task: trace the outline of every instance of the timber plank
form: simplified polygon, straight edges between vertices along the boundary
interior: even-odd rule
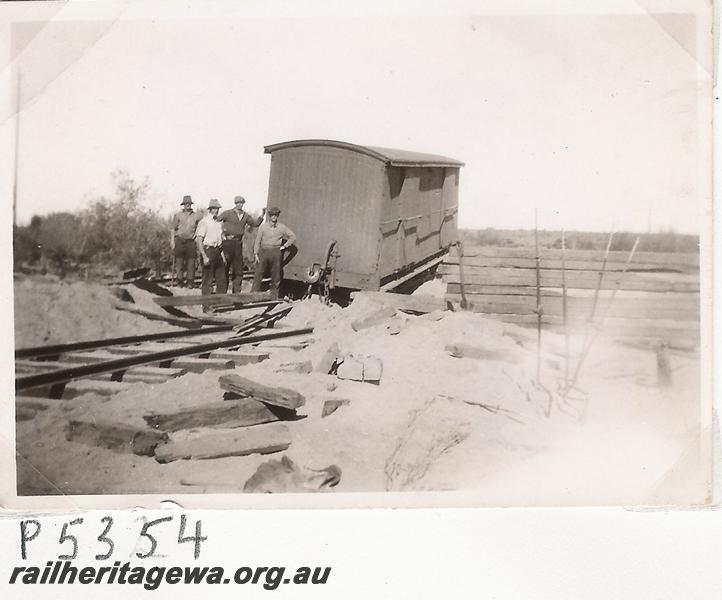
[[[513,248],[486,246],[464,246],[464,261],[478,257],[535,258],[535,249],[531,247]],[[635,262],[669,265],[699,266],[699,253],[647,252],[636,252],[634,256]],[[577,260],[588,261],[597,261],[601,262],[604,258],[605,252],[596,250],[565,250],[565,257],[567,261]],[[542,259],[561,259],[562,253],[560,249],[554,249],[542,248],[540,254]],[[609,252],[608,261],[625,263],[630,253],[623,251]]]
[[[70,368],[77,365],[77,363],[71,362],[40,361],[22,360],[17,360],[15,363],[16,371],[33,373]],[[137,376],[163,377],[166,379],[183,375],[186,372],[182,369],[173,369],[148,366],[130,367],[125,371],[124,380],[130,375]],[[90,379],[107,380],[111,380],[111,374],[106,373],[90,377]]]
[[[313,369],[311,360],[305,361],[299,361],[283,363],[273,370],[278,373],[295,373],[306,374],[311,373]]]
[[[634,318],[651,318],[689,320],[700,319],[700,304],[698,295],[689,294],[690,299],[664,298],[664,294],[653,294],[645,298],[616,298],[609,313],[609,317]],[[485,294],[481,295],[467,294],[467,300],[473,307],[473,312],[480,312],[504,314],[535,314],[537,299],[533,296],[521,296]],[[593,298],[568,297],[568,315],[587,316],[591,314]],[[559,316],[563,315],[563,301],[561,297],[542,296],[542,307],[544,314]],[[600,296],[596,308],[597,317],[606,310],[608,298]],[[461,298],[459,294],[448,294],[447,299],[458,302]]]
[[[142,417],[151,428],[167,432],[204,427],[219,427],[230,428],[251,426],[279,420],[279,413],[273,411],[266,405],[261,402],[248,398],[244,398],[237,400],[220,401],[193,408],[170,413],[151,413]],[[289,411],[289,416],[295,416],[295,412]]]
[[[204,304],[211,305],[216,304],[220,305],[239,304],[267,301],[271,300],[270,292],[246,292],[248,293],[230,294],[190,295],[184,295],[153,298],[154,302],[162,307],[167,307],[188,306]]]
[[[90,364],[108,361],[110,360],[117,359],[118,357],[116,352],[96,351],[92,351],[90,352],[76,352],[68,353],[63,355],[63,362],[78,364]]]
[[[168,440],[167,434],[155,431],[149,428],[133,426],[127,423],[98,420],[93,417],[88,418],[74,419],[69,421],[66,440],[104,448],[123,453],[130,453],[143,456],[152,456],[157,446]]]
[[[623,281],[627,280],[654,281],[673,281],[699,283],[699,272],[680,273],[674,272],[638,272],[628,271],[622,276],[621,272],[604,271],[603,278],[616,282],[621,277]],[[536,281],[536,270],[531,268],[488,267],[483,266],[464,266],[464,283],[468,281],[473,284],[473,277],[501,276],[526,278],[533,276],[535,285]],[[565,271],[566,278],[574,280],[592,280],[596,282],[599,277],[599,270]],[[541,268],[542,282],[546,278],[561,278],[562,269]],[[444,278],[458,283],[460,274],[457,268],[448,268]]]
[[[164,383],[170,379],[170,376],[162,375],[147,375],[130,373],[126,372],[123,375],[120,381],[130,383],[136,383],[159,384]]]
[[[232,360],[236,366],[259,363],[269,358],[270,354],[267,352],[254,352],[245,350],[243,351],[217,351],[211,352],[209,358],[213,359]]]
[[[135,367],[122,371],[122,381],[129,382],[161,383],[175,377],[179,377],[186,372],[184,369],[163,369],[156,367],[144,367]],[[78,365],[74,363],[54,362],[46,361],[16,361],[15,366],[16,373],[44,373],[48,371],[54,371],[62,369],[68,369]],[[115,373],[101,373],[97,375],[91,375],[86,379],[96,381],[117,381],[120,375],[115,376]]]
[[[617,289],[631,291],[699,293],[700,289],[699,281],[689,280],[674,281],[655,278],[645,278],[640,274],[633,274],[627,273],[618,285],[618,278],[604,277],[601,283],[600,289],[605,290]],[[532,269],[525,273],[506,273],[493,271],[486,273],[465,275],[464,290],[466,294],[477,293],[487,293],[484,286],[524,286],[536,289],[536,274]],[[566,273],[566,289],[596,289],[598,284],[596,276],[589,277],[581,276],[573,276]],[[542,287],[560,288],[562,284],[561,273],[548,273],[541,273],[540,282]],[[460,283],[449,276],[446,280],[448,293],[460,293]]]
[[[184,357],[173,359],[170,364],[171,368],[178,368],[183,369],[189,372],[198,373],[211,369],[216,370],[232,369],[236,366],[233,360],[225,359],[220,359]]]
[[[293,410],[297,409],[305,404],[305,397],[298,392],[287,388],[266,386],[236,374],[230,374],[219,377],[219,381],[220,387],[224,390],[232,392],[242,397],[252,397],[256,400],[272,405]]]
[[[467,299],[471,296],[476,295],[491,295],[514,296],[532,296],[536,297],[536,287],[530,286],[500,285],[477,285],[474,292],[468,292],[465,285],[465,292]],[[539,293],[544,296],[562,297],[562,291],[551,288],[542,288]],[[449,286],[458,284],[447,283],[447,292],[444,298],[447,300],[451,298],[461,299],[458,287],[454,288],[455,292],[449,291]]]
[[[279,339],[262,342],[256,347],[260,350],[273,349],[286,349],[301,350],[316,342],[315,338],[311,336],[305,338],[285,339]]]
[[[464,268],[488,267],[499,268],[520,268],[535,269],[536,265],[535,257],[521,258],[487,257],[464,257]],[[603,260],[567,260],[563,263],[560,258],[549,258],[540,256],[540,266],[541,270],[550,269],[561,269],[563,264],[568,271],[591,271],[598,272],[602,266]],[[627,270],[631,272],[639,271],[683,273],[693,273],[699,271],[699,267],[695,265],[658,263],[633,260]],[[439,266],[437,273],[444,274],[458,270],[458,257],[453,257]],[[615,272],[625,270],[626,261],[607,261],[605,271]]]
[[[131,356],[176,349],[180,347],[191,347],[195,345],[193,342],[176,344],[156,343],[146,343],[136,346],[128,346],[109,349],[109,354],[116,355],[111,358],[118,358],[118,355],[123,356]],[[107,356],[104,360],[110,360]],[[188,356],[193,356],[193,354],[189,354]],[[202,352],[197,353],[201,354]]]
[[[156,447],[155,452],[155,459],[162,464],[181,459],[207,459],[234,456],[243,456],[256,453],[261,454],[267,454],[286,450],[292,442],[288,427],[281,423],[267,423],[249,427],[230,429],[200,430],[179,431],[171,435],[169,441]]]
[[[113,305],[115,309],[139,315],[151,320],[157,320],[166,322],[173,325],[188,328],[199,328],[203,326],[203,320],[189,318],[173,317],[166,315],[162,315],[139,308],[131,303],[118,300],[114,300]]]
[[[37,398],[53,398],[53,400],[70,400],[84,394],[94,394],[104,396],[108,396],[128,389],[130,382],[120,382],[108,380],[94,380],[85,378],[80,380],[67,382],[62,389],[62,394],[59,394],[54,386],[49,385],[30,388],[23,391],[26,396]]]

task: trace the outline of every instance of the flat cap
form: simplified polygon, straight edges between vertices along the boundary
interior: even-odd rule
[[[278,206],[274,206],[270,208],[267,211],[269,215],[279,215],[281,212],[280,208],[276,207]]]
[[[236,196],[234,199],[234,203],[237,204],[241,203],[245,203],[245,198],[242,196]]]

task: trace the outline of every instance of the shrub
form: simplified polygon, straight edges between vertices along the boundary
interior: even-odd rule
[[[147,179],[137,183],[126,171],[117,171],[112,174],[115,191],[110,197],[102,196],[91,201],[87,207],[75,213],[55,213],[42,217],[33,216],[30,225],[16,228],[14,238],[15,265],[43,263],[56,270],[62,276],[82,263],[125,270],[130,268],[145,266],[154,268],[158,271],[169,268],[171,262],[170,243],[170,219],[162,216],[156,211],[146,206],[150,185]]]

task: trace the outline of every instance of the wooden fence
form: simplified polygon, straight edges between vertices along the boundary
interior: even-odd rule
[[[601,317],[606,314],[602,327],[603,333],[620,337],[644,337],[698,344],[700,324],[699,254],[637,252],[625,273],[628,252],[610,252],[604,272],[600,277],[605,252],[572,250],[566,251],[564,276],[568,295],[567,308],[568,322],[572,332],[599,325]],[[536,272],[535,249],[529,248],[467,247],[463,259],[463,290],[471,310],[505,321],[526,325],[536,325]],[[561,330],[563,322],[562,273],[562,254],[560,250],[542,249],[540,253],[540,273],[542,304],[542,322],[548,329]],[[458,305],[461,299],[461,281],[458,256],[452,253],[438,268],[447,286],[447,299]],[[594,298],[598,285],[600,290],[596,304]],[[608,303],[617,289],[613,304]]]

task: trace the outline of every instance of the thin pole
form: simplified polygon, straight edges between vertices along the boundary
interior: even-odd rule
[[[574,388],[584,362],[610,311],[617,292],[620,289],[622,280],[625,275],[637,249],[640,240],[639,236],[636,240],[613,290],[609,301],[600,319],[599,325],[594,333],[588,340],[583,348],[572,379],[566,389],[565,394]]]
[[[538,212],[535,208],[535,253],[536,275],[536,296],[537,304],[536,308],[537,316],[537,327],[538,331],[537,340],[537,383],[540,383],[541,361],[541,339],[542,313],[541,294],[540,289],[541,285],[540,276],[540,259],[538,235]]]
[[[563,324],[565,339],[565,363],[564,380],[565,388],[569,380],[569,362],[570,358],[569,345],[568,316],[567,292],[565,272],[565,232],[562,228],[561,237],[561,248],[562,252],[561,256],[562,266],[562,276]]]
[[[598,273],[598,278],[590,314],[588,320],[591,323],[594,319],[603,277],[605,273],[614,233],[612,228],[609,235],[607,244],[600,271]]]
[[[20,99],[21,85],[21,76],[19,66],[18,68],[16,82],[16,106],[15,129],[15,151],[13,189],[13,230],[14,232],[17,224],[16,214],[18,183],[19,170],[18,166],[19,162],[19,143],[20,121],[21,118],[20,113],[21,97]]]
[[[457,244],[459,263],[459,280],[461,299],[460,305],[463,310],[467,310],[469,307],[465,292],[464,270],[463,268],[464,248],[463,241],[459,240]]]

